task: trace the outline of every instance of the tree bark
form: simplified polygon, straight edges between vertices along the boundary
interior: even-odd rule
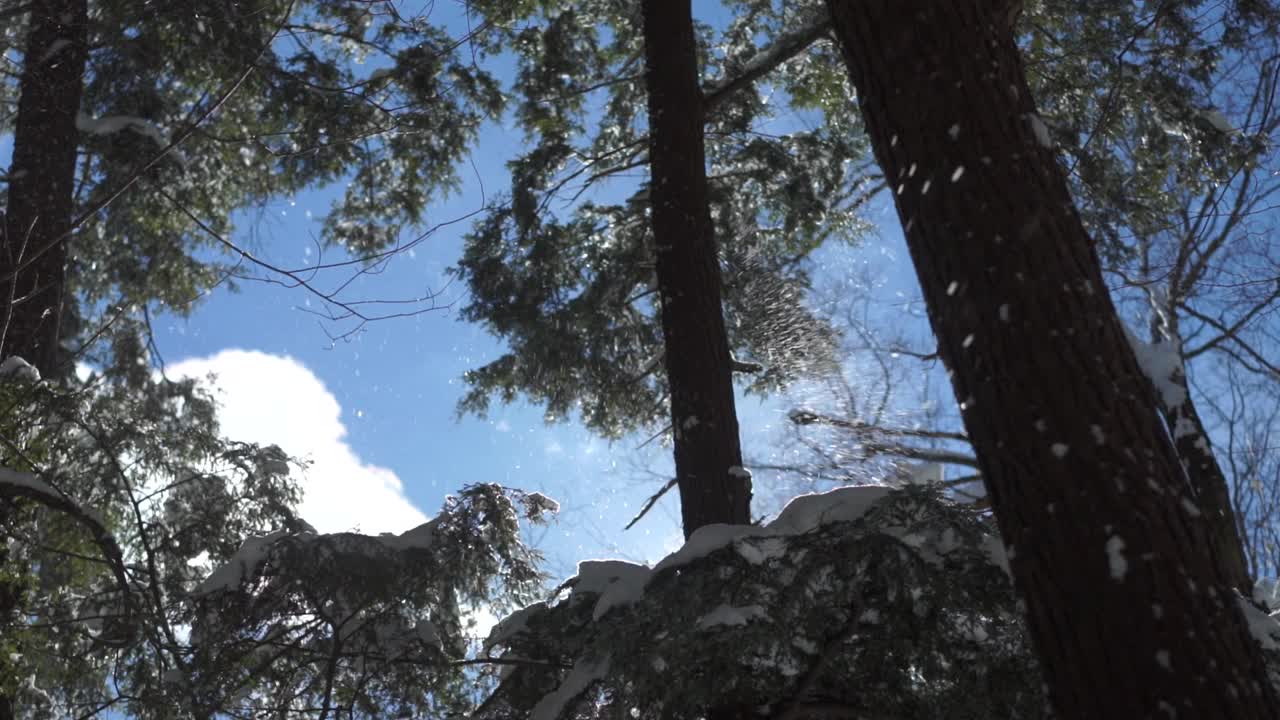
[[[731,370],[731,358],[721,304],[721,279],[714,228],[709,209],[704,146],[704,104],[698,83],[698,69],[690,0],[644,0],[643,13],[650,134],[651,214],[670,397],[675,462],[685,536],[709,523],[748,523],[751,490],[749,479],[740,469],[742,463]]]
[[[74,184],[78,137],[76,119],[80,106],[87,55],[87,0],[48,0],[33,4],[21,75],[5,216],[0,226],[0,245],[0,291],[0,357],[21,356],[48,378],[66,372],[60,357],[60,327],[65,299],[65,272],[67,239],[74,209]]]
[[[65,292],[66,235],[70,229],[74,205],[74,183],[78,136],[75,120],[80,106],[87,55],[87,0],[48,0],[32,4],[24,53],[5,212],[0,217],[0,279],[0,312],[0,359],[18,355],[37,368],[44,377],[57,377],[70,369],[62,367],[60,326]],[[19,597],[12,587],[0,589],[0,627],[14,620]],[[0,690],[0,720],[15,717],[14,699]]]
[[[1015,3],[994,0],[827,0],[877,159],[888,179],[933,326],[1010,555],[1015,582],[1023,597],[1052,705],[1062,718],[1280,718],[1280,709],[1226,573],[1216,564],[1208,530],[1158,412],[1154,393],[1138,366],[1106,289],[1093,245],[1082,226],[1029,91],[1010,24]]]
[[[1170,379],[1182,392],[1181,402],[1173,406],[1166,403],[1164,397],[1160,396],[1160,408],[1171,433],[1175,449],[1181,460],[1196,497],[1197,506],[1205,516],[1218,564],[1226,575],[1229,582],[1247,597],[1251,597],[1254,583],[1240,533],[1227,479],[1213,452],[1208,433],[1192,399],[1184,365]]]

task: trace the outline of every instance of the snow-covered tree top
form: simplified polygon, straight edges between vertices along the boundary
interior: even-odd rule
[[[771,522],[758,526],[713,525],[701,528],[680,548],[651,567],[619,560],[584,561],[553,599],[525,607],[496,626],[485,643],[486,650],[533,663],[510,671],[478,717],[528,713],[540,719],[594,717],[636,706],[644,714],[696,717],[718,702],[744,702],[776,712],[785,705],[837,698],[855,708],[896,705],[904,717],[927,717],[936,709],[962,702],[989,710],[1039,707],[1034,661],[1025,645],[1002,547],[986,522],[971,510],[942,499],[935,486],[914,486],[896,491],[884,486],[862,486],[797,497]],[[975,692],[978,683],[997,666],[1010,675],[1008,693]],[[917,695],[889,692],[894,682],[929,685]],[[848,679],[869,674],[883,678],[854,693]]]

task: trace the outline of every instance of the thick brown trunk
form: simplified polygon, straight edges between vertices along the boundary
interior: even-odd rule
[[[1196,509],[1186,479],[1111,303],[1092,244],[1084,230],[1035,110],[1008,20],[1011,3],[980,0],[828,0],[877,159],[889,181],[931,320],[1004,535],[1054,708],[1063,718],[1276,718],[1280,713],[1257,646],[1245,624],[1232,584],[1215,562],[1205,522]]]
[[[651,211],[671,407],[675,462],[685,535],[709,523],[749,523],[750,482],[739,470],[742,462],[731,372],[731,360],[721,303],[721,281],[714,230],[709,210],[703,135],[704,109],[700,91],[690,0],[645,0],[643,10],[650,133]]]
[[[0,357],[20,355],[46,376],[56,376],[65,371],[59,356],[60,324],[65,296],[66,235],[70,229],[74,204],[74,182],[78,135],[75,118],[79,112],[87,54],[87,0],[46,0],[33,3],[23,62],[9,182],[0,259],[0,281]]]

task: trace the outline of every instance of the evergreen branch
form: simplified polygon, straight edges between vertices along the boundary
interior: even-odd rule
[[[891,443],[864,443],[863,448],[868,456],[877,455],[891,455],[919,461],[958,465],[979,469],[978,460],[972,456],[950,451],[930,449]]]
[[[930,439],[969,443],[968,437],[962,433],[921,429],[884,427],[858,420],[848,420],[797,408],[788,414],[789,421],[798,426],[823,425],[849,431],[857,437],[866,456],[889,455],[920,461],[964,466],[979,469],[978,460],[971,455],[943,449],[925,448],[877,440],[881,436]]]
[[[79,216],[73,220],[67,230],[44,245],[8,273],[0,278],[0,282],[10,282],[55,246],[69,239],[74,232],[90,218],[110,205],[136,184],[143,174],[158,164],[194,133],[198,127],[219,110],[243,85],[256,68],[252,62],[194,121],[189,123],[174,139],[133,170],[119,186],[94,203]],[[283,26],[283,21],[277,27],[258,54],[265,52],[275,40]],[[291,0],[284,16],[286,19],[292,13],[294,2]]]
[[[783,63],[799,54],[827,34],[830,28],[830,18],[824,12],[821,17],[791,32],[782,34],[773,44],[748,61],[740,74],[710,86],[704,92],[704,110],[708,112],[720,105],[735,93],[771,72]],[[581,188],[570,201],[576,200],[593,183],[610,175],[647,164],[647,153],[643,151],[620,164],[589,175]],[[585,162],[583,166],[567,176],[545,194],[547,198],[553,197],[566,185],[597,163],[600,157]],[[647,145],[648,135],[636,139],[618,149],[627,149],[637,145]],[[545,201],[539,208],[539,213],[545,208]],[[613,154],[616,150],[603,155]]]
[[[36,3],[32,2],[22,4],[0,11],[0,19],[10,19],[24,14],[35,7]]]
[[[90,427],[85,419],[76,416],[70,420],[106,453],[108,461],[114,470],[116,476],[128,497],[133,513],[139,540],[146,563],[145,571],[147,583],[153,602],[154,617],[164,618],[165,594],[160,585],[160,576],[155,549],[149,538],[148,525],[145,521],[141,505],[132,485],[129,481],[127,472],[115,447],[97,429]],[[160,630],[164,635],[169,647],[176,647],[178,643],[176,634],[169,622],[160,622]],[[166,644],[154,636],[155,629],[151,628],[148,633],[150,641],[158,653],[163,650]],[[175,657],[175,660],[183,670],[187,669],[179,658]]]
[[[90,531],[95,543],[103,552],[105,559],[110,566],[125,603],[127,618],[133,614],[134,609],[122,551],[114,535],[95,514],[81,506],[66,494],[38,478],[33,474],[0,467],[0,497],[11,498],[25,498],[67,515]],[[128,645],[131,638],[120,638],[112,640]]]
[[[791,697],[775,715],[775,720],[796,720],[808,714],[810,709],[804,701],[804,697],[814,689],[822,673],[837,653],[840,647],[854,636],[857,629],[861,597],[859,596],[848,610],[848,616],[842,627],[827,639],[818,655],[804,674]],[[840,717],[851,717],[849,714]]]
[[[1122,83],[1119,78],[1109,86],[1106,96],[1101,103],[1098,122],[1091,128],[1084,141],[1079,147],[1078,152],[1082,155],[1099,134],[1103,134],[1103,126],[1109,122],[1116,105]],[[1131,34],[1124,46],[1111,61],[1112,70],[1120,68],[1125,56],[1137,46],[1138,41],[1160,21],[1166,13],[1170,11],[1175,3],[1167,2],[1156,8],[1148,21]],[[1074,175],[1080,161],[1078,157],[1067,170],[1068,175]]]
[[[831,18],[826,12],[822,12],[819,17],[790,32],[779,35],[775,42],[752,58],[745,64],[739,74],[716,83],[704,91],[704,110],[709,112],[722,103],[732,94],[753,83],[770,72],[783,63],[797,55],[828,34],[831,27]]]

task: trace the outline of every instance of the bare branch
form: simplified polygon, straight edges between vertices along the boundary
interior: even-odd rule
[[[639,512],[624,528],[624,530],[629,530],[652,509],[656,502],[674,487],[677,483],[677,478],[672,478],[665,483],[663,487],[649,498],[645,503]]]
[[[863,421],[838,418],[804,409],[794,409],[788,414],[788,418],[794,425],[825,425],[863,434],[873,433],[890,436],[951,440],[968,443],[968,438],[964,433],[918,429],[885,427],[871,424]]]
[[[1239,339],[1234,330],[1223,323],[1196,310],[1185,304],[1180,306],[1182,310],[1221,333],[1223,340],[1229,340],[1255,362],[1259,368],[1274,379],[1280,379],[1280,366],[1265,357],[1250,345]],[[1222,343],[1215,343],[1214,348],[1226,352],[1231,356],[1239,358],[1239,356],[1223,347]],[[1253,367],[1246,364],[1246,367]]]

